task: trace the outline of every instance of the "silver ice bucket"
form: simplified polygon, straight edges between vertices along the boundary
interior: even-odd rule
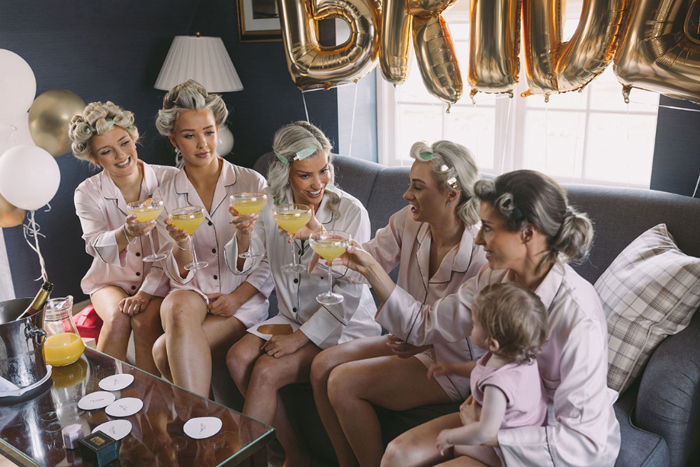
[[[46,335],[43,329],[44,309],[33,315],[18,321],[16,320],[31,303],[33,298],[22,298],[0,302],[0,376],[11,382],[21,389],[41,381],[48,374],[42,351]]]

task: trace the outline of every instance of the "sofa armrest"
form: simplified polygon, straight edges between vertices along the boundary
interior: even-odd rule
[[[666,467],[671,465],[669,450],[665,440],[659,435],[638,428],[632,422],[632,415],[634,410],[638,386],[635,385],[622,395],[615,404],[614,408],[616,417],[620,425],[622,443],[615,467]]]
[[[700,313],[696,313],[688,327],[676,335],[666,338],[654,352],[645,369],[640,384],[635,411],[635,422],[640,428],[658,434],[664,438],[668,446],[672,465],[677,466],[687,465],[691,458],[697,459],[698,450],[697,441],[700,437],[700,429],[698,425],[700,392]]]

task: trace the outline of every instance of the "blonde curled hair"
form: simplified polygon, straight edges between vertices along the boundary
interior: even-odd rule
[[[593,241],[593,226],[587,215],[579,212],[568,204],[568,199],[565,191],[557,182],[540,172],[529,170],[518,170],[501,175],[494,180],[480,180],[475,186],[476,196],[482,201],[489,202],[503,217],[510,232],[522,232],[530,223],[546,237],[548,249],[540,266],[556,263],[583,261],[587,256]]]
[[[156,120],[156,126],[159,133],[164,136],[168,137],[174,133],[175,125],[179,114],[185,111],[198,111],[203,109],[207,109],[211,111],[214,117],[217,127],[224,124],[228,116],[228,110],[225,103],[220,95],[208,93],[206,89],[195,80],[190,79],[177,85],[167,92],[163,100],[163,107],[158,112]],[[182,166],[182,161],[178,152],[177,164],[179,168]]]
[[[96,165],[96,155],[92,154],[90,143],[92,138],[96,135],[104,135],[116,127],[120,127],[128,133],[135,143],[139,141],[139,133],[134,123],[134,114],[109,101],[105,103],[94,102],[87,105],[82,113],[74,115],[69,126],[69,136],[73,153],[78,159],[84,160]]]
[[[451,191],[460,193],[456,209],[456,215],[467,228],[471,227],[479,222],[478,200],[474,197],[474,185],[480,178],[478,168],[469,150],[465,146],[445,140],[435,142],[431,147],[424,142],[416,142],[411,148],[409,156],[418,161],[430,161],[432,165],[432,174],[439,188],[443,192]]]
[[[495,339],[499,345],[499,349],[495,354],[519,363],[526,362],[535,358],[539,353],[541,347],[545,342],[547,334],[547,310],[538,296],[532,291],[515,283],[502,283],[484,287],[474,298],[472,309],[472,317],[479,322],[487,339]]]
[[[276,156],[268,171],[268,182],[275,204],[293,203],[293,194],[289,183],[290,169],[298,152],[312,147],[317,149],[310,157],[315,157],[323,152],[328,150],[328,165],[330,180],[325,189],[325,195],[330,196],[329,208],[336,214],[340,201],[339,189],[335,185],[335,169],[332,163],[332,156],[330,152],[332,144],[322,131],[314,125],[304,121],[297,121],[284,126],[275,133],[273,143],[273,150]],[[286,163],[279,160],[284,159]]]

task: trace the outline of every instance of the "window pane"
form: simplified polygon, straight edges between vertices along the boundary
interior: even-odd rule
[[[434,103],[439,102],[436,98],[429,94],[423,82],[415,57],[413,50],[411,50],[411,65],[408,72],[408,76],[404,84],[396,87],[396,97],[398,101],[405,102],[417,102]]]
[[[621,115],[601,113],[592,113],[589,117],[589,129],[587,141],[585,177],[589,179],[601,180],[638,185],[649,187],[654,148],[656,128],[656,115]]]
[[[494,143],[495,121],[495,107],[470,106],[466,107],[452,107],[450,114],[446,114],[446,132],[443,138],[463,145],[467,147],[476,159],[477,166],[482,170],[494,170]]]
[[[550,112],[529,110],[527,114],[524,130],[525,147],[523,164],[525,168],[541,171],[553,176],[577,178],[581,177],[581,164],[585,134],[585,112]]]
[[[404,160],[409,166],[412,161],[409,156],[409,152],[412,145],[418,141],[425,141],[430,144],[442,138],[442,115],[444,111],[442,107],[438,105],[416,105],[404,104],[399,107],[397,118],[398,122],[397,129],[397,139],[398,153],[394,155],[396,160]]]

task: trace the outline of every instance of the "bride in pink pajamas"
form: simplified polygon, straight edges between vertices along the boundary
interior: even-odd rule
[[[594,287],[565,263],[585,258],[594,235],[589,218],[568,205],[566,193],[555,181],[538,172],[521,170],[477,182],[475,192],[480,201],[481,228],[475,242],[484,247],[488,262],[475,277],[463,284],[456,293],[429,305],[424,305],[400,287],[396,287],[380,266],[365,252],[352,248],[342,257],[345,264],[366,276],[383,303],[376,320],[397,336],[414,345],[422,345],[428,342],[451,342],[463,338],[472,331],[471,304],[477,292],[488,285],[505,282],[515,282],[534,291],[548,310],[548,338],[537,359],[549,404],[548,418],[544,425],[499,430],[496,436],[483,444],[500,448],[505,465],[570,466],[613,466],[620,448],[620,432],[613,408],[618,393],[607,387],[607,323]],[[434,465],[452,459],[453,453],[448,449],[443,456],[437,449],[435,441],[440,431],[478,419],[479,407],[472,405],[463,411],[438,418],[404,433],[390,444],[382,460],[382,466],[413,466]],[[466,456],[451,461],[448,465],[484,465]]]

